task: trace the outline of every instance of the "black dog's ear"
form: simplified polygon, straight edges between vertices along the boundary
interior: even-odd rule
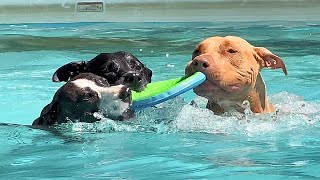
[[[57,121],[57,114],[58,112],[57,105],[56,103],[54,104],[49,104],[46,106],[45,106],[40,115],[40,117],[33,121],[32,126],[44,126],[42,125],[49,126],[54,125]]]
[[[79,61],[77,62],[72,62],[65,65],[61,67],[54,73],[52,77],[52,81],[55,82],[67,81],[73,77],[81,73],[85,73],[87,68],[87,62],[83,61]]]
[[[55,114],[54,116],[51,111],[41,116],[35,120],[33,121],[32,126],[50,126],[54,125],[57,121],[55,118]]]

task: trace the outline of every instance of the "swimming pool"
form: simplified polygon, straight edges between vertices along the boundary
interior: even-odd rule
[[[26,24],[0,25],[0,90],[0,135],[1,139],[0,152],[1,161],[0,175],[1,179],[14,179],[23,177],[36,178],[68,178],[137,179],[258,179],[274,179],[319,178],[320,129],[320,70],[318,63],[320,56],[320,22],[276,21],[263,22],[220,23],[81,23],[59,24]],[[280,70],[273,71],[263,70],[263,74],[271,100],[279,110],[278,114],[256,116],[250,115],[239,119],[236,115],[223,117],[214,115],[204,108],[205,100],[189,92],[180,97],[160,105],[155,109],[147,109],[137,113],[137,118],[129,122],[117,122],[106,119],[96,124],[69,124],[58,127],[56,131],[45,131],[28,127],[39,114],[42,109],[51,99],[54,93],[62,84],[51,82],[51,76],[58,67],[70,61],[90,59],[98,53],[125,50],[132,53],[154,71],[153,81],[163,80],[183,76],[185,66],[190,59],[192,50],[197,43],[207,37],[216,35],[236,35],[244,38],[254,45],[267,47],[285,61],[289,75],[285,77]],[[188,104],[192,98],[196,100],[200,107],[195,107]]]

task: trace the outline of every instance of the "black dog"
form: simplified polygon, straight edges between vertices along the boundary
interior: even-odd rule
[[[133,112],[129,109],[131,104],[131,92],[129,87],[125,85],[110,86],[106,78],[90,73],[83,73],[76,76],[59,88],[55,94],[51,103],[44,107],[39,118],[34,121],[32,125],[37,126],[41,125],[48,126],[56,124],[65,123],[69,121],[88,122],[96,122],[100,118],[96,116],[102,115],[115,120],[124,120],[133,117]]]
[[[73,77],[81,73],[92,73],[102,77],[106,78],[110,85],[121,85],[119,84],[127,85],[133,90],[138,91],[142,91],[147,84],[151,82],[152,71],[148,68],[135,57],[131,53],[120,51],[121,52],[109,53],[102,53],[97,56],[90,61],[86,61],[72,62],[61,67],[55,72],[52,78],[53,82],[67,81]]]

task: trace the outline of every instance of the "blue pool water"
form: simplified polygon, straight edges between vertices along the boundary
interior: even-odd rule
[[[318,63],[320,56],[320,22],[299,22],[271,21],[273,22],[213,23],[88,23],[66,24],[34,24],[0,25],[0,139],[0,179],[35,178],[60,178],[143,179],[294,179],[300,178],[307,179],[319,178],[320,158],[320,69]],[[196,44],[207,37],[231,35],[241,36],[254,45],[266,47],[285,60],[289,75],[285,77],[280,70],[263,70],[263,74],[271,101],[275,104],[280,112],[269,115],[249,115],[242,117],[238,114],[223,116],[216,116],[204,108],[206,101],[190,92],[180,97],[160,105],[155,109],[148,109],[138,112],[136,119],[126,122],[117,122],[107,119],[95,124],[66,124],[49,131],[34,129],[29,126],[46,104],[50,102],[54,92],[63,84],[51,82],[52,73],[63,64],[77,60],[87,60],[102,52],[111,52],[124,50],[132,53],[154,71],[153,81],[163,80],[182,76],[186,65]],[[200,107],[195,107],[188,104],[193,98]]]

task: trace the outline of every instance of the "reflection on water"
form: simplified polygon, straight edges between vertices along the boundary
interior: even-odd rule
[[[318,156],[319,142],[316,138],[319,134],[319,103],[303,101],[303,98],[286,92],[282,92],[271,96],[272,101],[279,110],[277,114],[257,115],[250,115],[244,118],[236,115],[217,116],[203,107],[207,101],[202,98],[195,99],[197,106],[187,104],[180,97],[165,103],[156,108],[150,108],[137,113],[136,119],[132,121],[120,122],[105,119],[97,123],[82,123],[64,124],[50,130],[37,130],[19,125],[0,125],[0,132],[2,140],[1,156],[3,167],[0,173],[3,177],[49,177],[64,176],[102,178],[135,177],[140,176],[150,178],[158,177],[187,178],[203,178],[224,176],[233,177],[232,172],[237,172],[237,176],[246,177],[248,173],[262,178],[275,176],[274,173],[268,175],[268,172],[290,172],[290,174],[280,174],[275,177],[305,177],[304,173],[297,176],[301,171],[312,177],[318,177],[317,173],[313,173],[317,168],[318,161],[314,161]],[[150,174],[145,172],[146,170],[155,172]]]
[[[210,36],[218,36],[233,35],[242,37],[257,46],[262,46],[269,47],[284,55],[304,56],[305,55],[319,55],[319,25],[315,23],[275,21],[276,22],[261,21],[263,22],[245,23],[147,23],[123,23],[119,25],[115,23],[76,23],[71,26],[62,24],[47,28],[45,24],[15,25],[0,25],[0,37],[1,43],[0,48],[0,52],[38,51],[42,50],[63,51],[63,50],[74,51],[97,52],[102,51],[115,51],[124,47],[131,51],[143,50],[148,52],[151,56],[157,53],[165,53],[170,51],[176,54],[185,55],[189,53],[199,41]]]

